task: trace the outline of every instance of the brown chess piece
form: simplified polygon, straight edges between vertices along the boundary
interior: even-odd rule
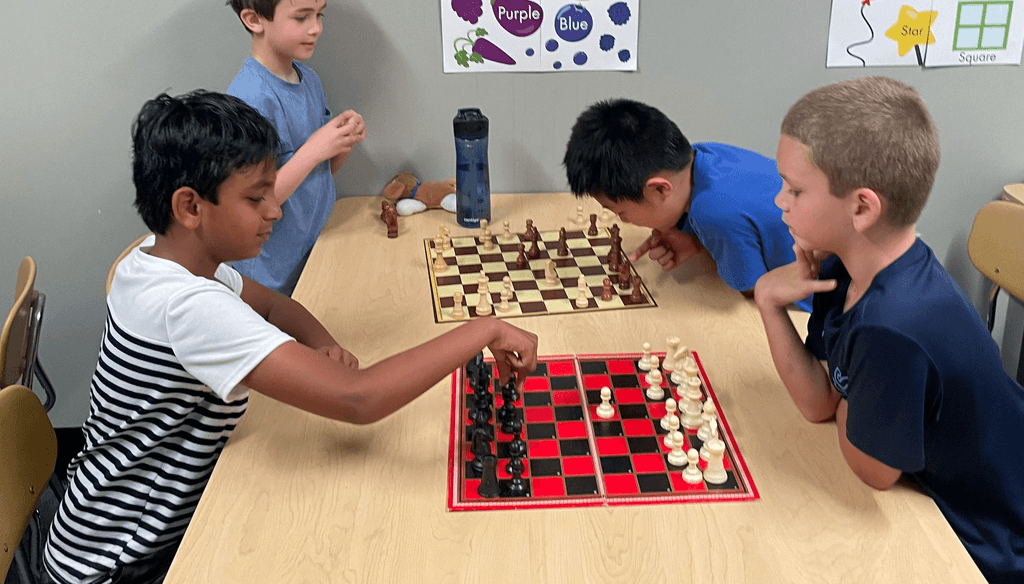
[[[614,295],[614,292],[611,280],[606,277],[603,281],[603,285],[601,297],[602,301],[611,301]]]
[[[567,237],[566,230],[563,226],[560,230],[557,251],[557,255],[563,257],[569,255],[567,244]]]
[[[516,267],[519,269],[525,269],[529,267],[529,263],[526,257],[525,250],[525,245],[521,243],[518,246],[518,256],[516,262]]]
[[[590,226],[587,232],[587,236],[597,236],[599,233],[597,225],[597,214],[590,214]]]
[[[619,264],[618,277],[618,287],[622,290],[629,290],[631,287],[629,264],[624,263]]]
[[[538,259],[540,256],[540,251],[538,245],[538,238],[535,233],[535,237],[531,238],[532,243],[527,255],[528,259]]]
[[[642,289],[642,281],[640,277],[636,276],[633,280],[633,289],[630,296],[630,301],[638,303],[644,300]]]

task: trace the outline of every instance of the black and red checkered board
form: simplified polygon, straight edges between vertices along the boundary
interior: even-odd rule
[[[517,415],[523,423],[522,437],[527,442],[526,469],[522,476],[528,486],[528,496],[485,498],[476,493],[481,478],[472,466],[470,410],[474,407],[474,395],[463,368],[453,373],[453,389],[447,505],[451,511],[524,508],[540,508],[758,500],[759,496],[696,352],[693,353],[701,375],[703,400],[712,399],[719,413],[719,436],[726,446],[724,463],[729,479],[723,484],[688,484],[682,480],[682,468],[668,465],[663,438],[667,433],[659,423],[665,412],[664,402],[647,399],[645,373],[636,367],[640,354],[541,356],[537,370],[526,379],[524,389],[517,402]],[[508,445],[513,437],[501,431],[499,422],[494,430],[499,482],[504,487],[512,477],[504,470],[509,458]],[[603,386],[611,388],[615,417],[601,420],[595,413]],[[495,409],[503,404],[492,360],[488,360],[494,374],[491,384]],[[702,443],[694,429],[684,432],[690,447],[700,449]]]

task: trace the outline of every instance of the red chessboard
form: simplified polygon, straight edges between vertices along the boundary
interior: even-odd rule
[[[453,373],[453,388],[448,483],[448,509],[452,511],[628,505],[693,502],[752,501],[760,497],[737,446],[724,414],[695,351],[702,383],[702,401],[712,399],[718,410],[719,437],[726,446],[724,465],[729,477],[724,484],[688,484],[682,480],[682,468],[669,465],[663,438],[668,432],[659,424],[666,411],[664,402],[647,399],[645,373],[636,366],[641,354],[542,356],[535,372],[529,376],[516,404],[518,417],[523,423],[522,438],[526,441],[525,472],[521,475],[528,487],[526,496],[484,498],[476,492],[482,478],[472,465],[471,434],[474,423],[468,418],[476,400],[464,367]],[[501,431],[501,423],[492,419],[496,429],[492,452],[498,456],[498,480],[503,494],[511,478],[505,467],[509,459],[509,443],[513,437]],[[599,418],[595,412],[603,386],[610,387],[615,415],[609,419]],[[486,360],[492,371],[491,387],[495,412],[504,404],[492,359]],[[690,448],[700,449],[703,443],[694,431],[682,427]],[[671,395],[666,388],[666,397],[678,397],[673,384]]]

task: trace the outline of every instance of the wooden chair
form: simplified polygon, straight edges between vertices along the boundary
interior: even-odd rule
[[[117,266],[132,250],[141,245],[144,240],[151,235],[151,233],[147,233],[136,240],[123,250],[119,256],[114,261],[108,273],[105,289],[105,293],[109,294],[111,285]]]
[[[3,462],[0,466],[0,582],[5,579],[14,559],[19,578],[27,584],[35,582],[41,554],[43,532],[36,523],[29,525],[39,500],[52,477],[57,456],[57,439],[46,413],[37,396],[25,386],[13,385],[0,390],[0,458]],[[19,544],[29,527],[34,531],[29,531],[29,553]]]
[[[21,384],[31,389],[34,379],[38,378],[46,396],[44,408],[48,412],[55,402],[56,396],[48,377],[43,369],[38,357],[38,352],[45,301],[45,295],[35,290],[36,265],[32,257],[25,257],[20,264],[16,283],[15,302],[8,315],[0,335],[0,387]]]
[[[996,301],[999,290],[1002,289],[1018,300],[1024,300],[1024,216],[1024,205],[1005,201],[993,201],[983,206],[976,215],[968,240],[968,254],[975,267],[994,284],[989,299],[988,324],[991,331],[995,315]],[[1018,382],[1024,384],[1024,342],[1022,342],[1021,353],[1016,376]]]

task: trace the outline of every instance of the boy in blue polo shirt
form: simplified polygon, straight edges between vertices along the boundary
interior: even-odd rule
[[[342,167],[354,146],[365,138],[365,128],[361,115],[349,110],[332,119],[320,79],[312,69],[296,61],[310,58],[323,29],[321,19],[326,0],[228,0],[252,38],[252,51],[226,92],[248,103],[272,122],[281,138],[277,154],[279,168],[274,193],[282,207],[282,216],[259,256],[234,263],[234,267],[242,274],[274,290],[291,295],[310,251],[333,208],[335,200],[334,174]]]
[[[1019,461],[1024,450],[1024,391],[1003,369],[996,346],[975,310],[927,245],[915,236],[915,222],[927,199],[939,161],[938,137],[927,110],[916,91],[896,80],[874,77],[838,83],[811,91],[792,107],[782,124],[777,160],[785,186],[776,201],[796,240],[796,262],[768,273],[757,282],[755,295],[778,372],[800,412],[813,423],[835,419],[841,452],[854,474],[875,489],[888,489],[904,474],[931,496],[985,576],[993,583],[1024,582],[1024,472]],[[783,307],[814,292],[806,342],[802,342]]]
[[[769,270],[793,262],[793,240],[772,202],[782,186],[774,161],[757,153],[726,144],[710,143],[690,144],[674,122],[656,108],[632,100],[618,99],[594,103],[577,118],[567,145],[564,163],[570,188],[577,197],[591,196],[625,222],[652,228],[652,235],[629,256],[632,262],[647,254],[667,271],[673,269],[706,248],[716,262],[718,273],[727,285],[751,298],[756,280]],[[810,298],[797,300],[796,305],[810,311]]]

